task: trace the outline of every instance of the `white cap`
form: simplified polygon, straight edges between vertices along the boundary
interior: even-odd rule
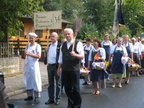
[[[133,38],[131,39],[135,41],[137,39]]]
[[[27,34],[30,36],[32,36],[36,37],[38,36],[34,33],[31,32]]]

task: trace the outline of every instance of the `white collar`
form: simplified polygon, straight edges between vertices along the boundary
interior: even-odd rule
[[[72,41],[68,41],[66,42],[72,44],[74,41],[74,39],[70,40]]]
[[[55,43],[54,43],[50,45],[56,46],[58,42],[57,40]]]

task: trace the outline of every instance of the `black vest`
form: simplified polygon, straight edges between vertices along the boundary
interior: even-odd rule
[[[70,55],[70,53],[72,50],[72,44],[69,48],[68,50],[67,47],[67,42],[64,42],[61,49],[62,49],[62,61],[63,61],[62,65],[62,69],[66,71],[75,71],[80,69],[80,60],[77,58]],[[77,53],[76,49],[78,41],[76,41],[75,44],[74,50],[78,55],[78,51]]]

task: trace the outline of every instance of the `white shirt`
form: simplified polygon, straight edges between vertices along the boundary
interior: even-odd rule
[[[144,44],[140,43],[140,51],[143,52],[144,52]]]
[[[89,50],[89,51],[94,48],[93,45],[90,45],[89,47],[86,45],[84,45],[84,50]],[[81,63],[85,63],[85,56],[81,61]]]
[[[129,45],[130,52],[134,52],[134,50],[132,44],[133,43],[128,43],[126,44],[124,43],[122,44],[124,47],[128,47]]]
[[[138,44],[133,44],[135,45],[132,44],[134,51],[134,53],[138,53],[136,54],[141,55],[141,53],[140,48]]]
[[[56,43],[50,45],[48,50],[47,57],[48,64],[55,64],[56,62],[56,51],[58,42],[54,42]]]
[[[84,52],[83,45],[81,42],[78,42],[77,45],[76,50],[80,56],[81,55],[84,56]],[[60,52],[58,62],[60,64],[62,64],[62,52],[60,47]],[[68,48],[72,45],[73,41],[73,40],[69,42],[67,41],[66,40],[67,45],[67,49],[70,49]],[[62,45],[61,46],[62,48]]]
[[[96,51],[100,50],[100,54],[103,59],[105,60],[106,56],[106,53],[104,48],[100,48],[96,49],[94,47],[91,51],[90,49],[89,58],[88,56],[88,61],[92,61],[93,60],[92,56],[92,52],[95,51]]]
[[[112,48],[111,49],[110,53],[113,54],[114,52],[114,50],[118,50],[123,51],[123,52],[126,56],[127,54],[128,56],[126,48],[123,46],[121,45],[119,48],[116,44],[116,46]]]
[[[103,41],[102,40],[101,44],[103,48],[103,45],[109,45],[111,47],[112,46],[112,42],[110,41],[107,42]]]
[[[93,47],[93,45],[90,45],[89,47],[86,45],[84,45],[84,50],[91,50]]]
[[[112,49],[117,46],[117,44],[113,45],[115,44],[112,44],[111,49]]]
[[[36,43],[32,46],[30,46],[30,44],[27,45],[25,50],[27,50],[31,53],[33,54],[37,54],[38,52],[41,53],[41,46],[38,44]],[[38,59],[30,56],[27,56],[27,62],[35,60],[39,60]]]

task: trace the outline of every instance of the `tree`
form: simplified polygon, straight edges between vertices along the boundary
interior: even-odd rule
[[[108,27],[112,25],[113,21],[114,5],[113,7],[114,1],[106,0],[89,0],[85,3],[84,4],[85,10],[83,12],[84,21],[90,23],[90,22],[95,24],[96,25],[98,30],[100,34],[105,32],[107,28]]]
[[[78,15],[82,8],[83,8],[81,0],[62,0],[63,2],[62,3],[63,17],[63,18],[71,21],[75,19],[77,16],[78,18]]]
[[[94,39],[95,38],[99,38],[98,35],[98,31],[96,25],[91,23],[90,24],[87,23],[83,24],[78,34],[78,37],[76,38],[84,40],[85,39],[89,38]]]
[[[140,0],[124,0],[123,7],[123,12],[126,25],[127,26],[132,30],[132,35],[136,35],[139,30],[142,29],[144,30],[144,21],[143,23],[144,15],[144,7],[143,9],[144,5],[144,1]]]
[[[76,16],[77,18],[77,16],[81,10],[82,6],[82,4],[81,0],[45,0],[45,2],[41,5],[44,7],[45,11],[52,11],[61,10],[62,12],[62,18],[68,20],[73,21]]]
[[[52,11],[61,10],[61,6],[62,0],[45,0],[45,1],[42,5],[45,11]]]
[[[25,15],[30,15],[32,16],[35,10],[36,11],[40,11],[44,8],[38,5],[44,1],[42,0],[33,0],[35,1],[31,0],[2,0],[0,4],[0,20],[1,18],[0,23],[0,38],[4,40],[6,42],[7,42],[9,37],[13,35],[17,35],[18,34],[18,30],[20,30],[20,26],[24,25],[22,24],[24,23],[20,22],[19,18],[23,17]]]

